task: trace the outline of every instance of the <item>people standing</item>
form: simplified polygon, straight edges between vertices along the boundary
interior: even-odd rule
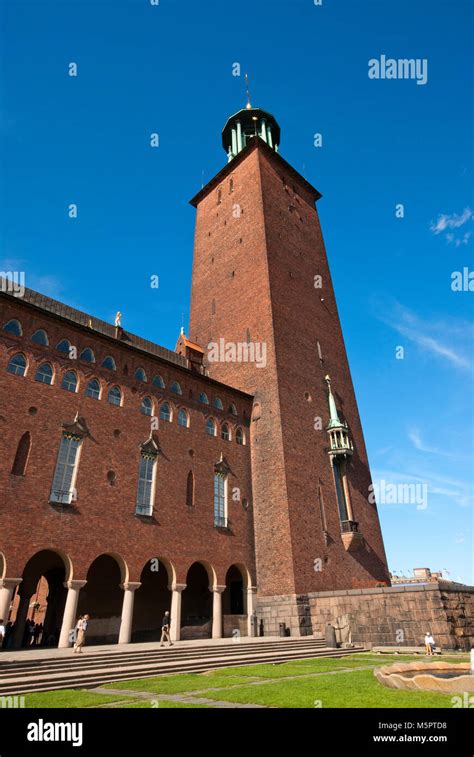
[[[162,630],[160,642],[160,647],[164,645],[163,642],[167,639],[169,643],[169,646],[173,646],[170,636],[170,626],[171,620],[169,611],[166,611],[164,616],[162,620],[162,624],[161,629]]]
[[[81,653],[85,642],[85,637],[88,625],[89,615],[85,615],[80,617],[78,622],[76,626],[76,641],[74,645],[74,652]]]
[[[426,655],[429,656],[433,656],[434,654],[435,642],[433,637],[430,631],[426,633],[424,641],[425,643]]]

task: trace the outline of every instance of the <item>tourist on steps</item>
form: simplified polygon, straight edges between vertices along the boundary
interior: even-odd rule
[[[162,620],[162,630],[160,642],[160,647],[164,645],[164,641],[167,639],[169,642],[169,646],[173,645],[170,638],[170,624],[171,620],[169,611],[166,611],[164,616]]]
[[[76,629],[77,634],[76,641],[74,645],[74,653],[82,653],[82,648],[85,642],[85,636],[87,629],[88,625],[89,615],[86,614],[80,618],[77,624]]]

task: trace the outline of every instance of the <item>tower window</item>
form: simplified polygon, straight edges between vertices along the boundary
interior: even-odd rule
[[[192,471],[189,471],[187,478],[186,491],[186,504],[189,508],[194,506],[194,475]]]
[[[8,333],[12,334],[16,336],[22,336],[22,329],[21,324],[17,319],[12,319],[3,326],[3,330]]]
[[[155,375],[152,381],[152,384],[160,388],[165,388],[165,383],[161,375]]]
[[[179,382],[175,381],[171,384],[170,389],[170,391],[173,393],[178,395],[182,395],[182,390],[180,385]]]
[[[72,371],[69,371],[64,374],[62,381],[61,387],[67,391],[72,392],[76,392],[78,382],[76,374]]]
[[[19,441],[11,473],[17,476],[24,476],[25,474],[31,446],[31,436],[29,431],[26,431],[21,437]]]
[[[97,379],[93,379],[88,382],[86,389],[85,395],[95,400],[99,400],[100,394],[100,384]],[[109,403],[110,401],[110,392],[109,394]],[[110,404],[115,404],[114,402]]]
[[[235,416],[237,416],[237,410],[235,404],[231,403],[231,404],[229,407],[229,413]]]
[[[241,428],[239,426],[236,431],[236,435],[235,439],[237,444],[242,445],[246,444],[245,443],[245,439],[244,434]]]
[[[43,363],[38,369],[35,376],[35,380],[42,383],[46,384],[51,385],[53,381],[53,371],[52,366],[48,363]]]
[[[16,353],[10,360],[7,367],[7,372],[11,373],[15,375],[24,376],[26,372],[26,368],[27,364],[25,356],[20,353]]]
[[[121,406],[122,400],[122,394],[120,389],[118,386],[114,386],[109,390],[108,395],[108,400],[109,404],[115,405],[117,406]]]
[[[234,182],[233,178],[230,178],[229,187],[229,193],[233,193],[234,191]]]
[[[199,395],[199,402],[203,404],[209,404],[209,401],[207,396],[206,393],[202,392]]]
[[[223,404],[220,398],[219,397],[215,397],[213,404],[214,407],[219,410],[223,410]]]
[[[74,496],[74,487],[77,474],[79,455],[82,442],[82,438],[76,434],[63,433],[61,441],[56,466],[50,498],[50,502],[65,504],[71,504]]]
[[[336,491],[340,518],[341,522],[350,520],[348,510],[346,496],[343,483],[343,477],[340,462],[334,458],[333,463],[333,468]]]
[[[49,342],[48,337],[45,330],[41,329],[35,331],[31,338],[33,342],[44,346],[48,346]]]
[[[215,472],[214,477],[214,527],[227,528],[227,475],[220,472]]]
[[[221,189],[218,189],[217,192],[217,203],[218,205],[221,204],[222,193]]]

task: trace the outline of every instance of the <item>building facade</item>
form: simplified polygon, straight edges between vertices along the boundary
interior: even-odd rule
[[[101,642],[157,639],[164,609],[171,609],[173,639],[249,634],[254,610],[266,634],[274,634],[283,621],[294,635],[314,634],[311,604],[313,593],[390,586],[390,582],[376,504],[370,500],[370,471],[316,206],[320,194],[279,155],[280,128],[271,114],[249,106],[229,119],[222,133],[228,163],[191,201],[197,209],[189,338],[182,332],[173,352],[125,331],[119,313],[114,326],[27,289],[20,293],[11,291],[5,278],[0,293],[0,612],[6,622],[14,606],[14,645],[20,646],[32,599],[42,578],[48,585],[43,637],[67,647],[78,613],[91,615],[89,639]]]

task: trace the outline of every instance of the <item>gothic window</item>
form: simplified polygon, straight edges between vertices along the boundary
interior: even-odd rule
[[[148,397],[144,397],[141,403],[141,413],[148,416],[152,416],[153,407],[152,400]]]
[[[139,367],[140,368],[137,368],[134,375],[136,380],[142,382],[146,382],[147,378],[145,372],[143,368]]]
[[[35,378],[36,381],[46,384],[51,385],[53,381],[53,371],[52,366],[48,363],[44,363],[40,365],[36,373]]]
[[[246,444],[245,443],[245,437],[243,432],[241,428],[239,426],[236,431],[235,439],[237,444],[242,445]]]
[[[216,397],[213,402],[213,406],[217,409],[219,410],[223,410],[223,404],[220,398],[218,397]]]
[[[223,423],[221,429],[221,438],[225,440],[230,441],[231,438],[229,425],[227,423]]]
[[[154,485],[156,458],[156,453],[149,452],[142,449],[140,456],[136,505],[136,510],[137,514],[151,516],[153,511],[154,497]]]
[[[155,375],[152,381],[153,385],[154,385],[160,388],[165,388],[165,383],[161,375]]]
[[[59,351],[65,353],[69,353],[71,345],[71,344],[68,339],[63,339],[57,344],[56,349]]]
[[[170,391],[178,395],[182,395],[182,390],[180,384],[176,381],[175,381],[171,384],[170,388]]]
[[[227,474],[223,472],[214,472],[214,527],[227,528]]]
[[[47,334],[45,330],[41,329],[35,331],[31,338],[33,342],[44,346],[48,346],[49,342]]]
[[[74,487],[77,474],[78,465],[82,441],[82,437],[72,433],[63,433],[61,440],[51,492],[50,499],[51,502],[64,504],[71,504],[74,497]]]
[[[21,324],[17,319],[12,319],[3,326],[3,330],[8,333],[10,333],[16,336],[22,336],[22,329]]]
[[[87,362],[92,363],[96,362],[95,361],[95,357],[93,352],[91,348],[86,348],[81,352],[80,357],[80,359]]]
[[[185,409],[180,409],[178,415],[178,425],[182,427],[188,427],[189,425],[189,419],[188,414]]]
[[[111,370],[115,371],[116,369],[116,364],[114,358],[110,356],[106,356],[103,361],[102,363],[102,367]]]
[[[209,401],[207,396],[206,393],[202,392],[199,395],[199,402],[203,404],[209,404]]]
[[[159,413],[160,420],[171,422],[172,418],[172,416],[169,404],[165,402],[160,407],[160,415]]]
[[[26,372],[26,368],[27,364],[25,356],[20,353],[16,353],[10,360],[7,367],[7,372],[11,373],[15,375],[24,376]]]
[[[211,418],[209,418],[206,423],[205,429],[207,434],[211,436],[216,436],[216,425],[215,421]]]
[[[72,371],[69,371],[64,374],[61,385],[64,390],[71,392],[76,392],[77,388],[77,384],[78,382],[76,374]]]
[[[16,453],[11,472],[13,475],[20,476],[24,476],[26,471],[27,464],[31,446],[31,436],[29,431],[26,431],[21,437],[18,444]]]
[[[93,379],[88,382],[86,389],[85,395],[95,400],[99,400],[100,396],[100,384],[97,379]],[[118,403],[120,405],[120,398]],[[115,402],[110,404],[116,404]],[[110,403],[110,397],[109,400]]]
[[[186,504],[190,507],[194,506],[194,475],[192,471],[189,471],[187,478],[186,491]]]
[[[113,405],[120,406],[122,402],[122,394],[120,389],[118,386],[114,386],[109,390],[108,395],[108,402]]]
[[[236,407],[232,402],[231,405],[229,407],[229,413],[235,416],[237,416],[237,411]]]

